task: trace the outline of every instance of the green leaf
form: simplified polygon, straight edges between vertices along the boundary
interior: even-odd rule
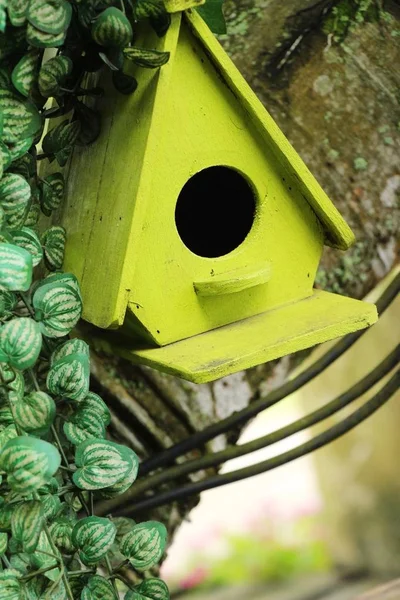
[[[32,46],[37,48],[58,47],[62,46],[64,43],[66,35],[66,31],[56,34],[46,33],[38,29],[29,23],[28,23],[26,31],[26,39],[28,43]]]
[[[93,410],[89,409],[83,409],[79,407],[75,414],[73,414],[69,421],[64,423],[63,428],[64,434],[71,443],[77,445],[86,440],[93,438],[105,438],[105,427],[101,416]]]
[[[0,203],[5,213],[8,227],[14,229],[21,226],[27,213],[31,196],[31,189],[29,184],[24,178],[17,174],[11,173],[6,173],[0,182]]]
[[[49,60],[41,67],[38,82],[39,90],[42,96],[45,97],[57,96],[60,92],[60,88],[64,83],[67,77],[72,72],[73,64],[70,58],[66,56],[60,55]]]
[[[15,143],[21,140],[36,134],[40,129],[42,125],[42,118],[35,105],[27,100],[22,100],[7,89],[0,89],[0,104],[2,108],[4,121],[3,128],[3,142],[10,143]]]
[[[30,24],[42,32],[52,34],[54,35],[66,32],[70,23],[72,15],[72,7],[70,3],[65,0],[30,0],[27,12],[27,18]]]
[[[46,577],[54,581],[58,579],[60,571],[57,567],[58,562],[56,557],[53,558],[54,554],[54,551],[47,537],[46,533],[42,530],[40,534],[36,551],[31,555],[32,565],[38,569],[52,567],[52,566],[56,567],[46,572]],[[61,556],[57,557],[61,560]]]
[[[95,411],[101,418],[106,428],[110,424],[111,420],[111,415],[107,405],[105,403],[100,396],[93,392],[89,392],[87,396],[84,399],[79,405],[79,410],[87,410],[89,409]],[[72,341],[77,342],[86,343],[80,340],[70,340]]]
[[[73,354],[56,362],[49,371],[47,378],[47,386],[50,392],[55,395],[65,397],[78,402],[85,398],[89,389],[89,382],[90,370],[88,356],[81,354]]]
[[[51,365],[55,364],[58,361],[72,354],[86,354],[89,359],[90,353],[88,344],[82,340],[75,338],[67,341],[56,348],[53,352],[51,356]],[[91,394],[88,394],[88,398]],[[97,394],[93,394],[95,396]]]
[[[75,121],[71,123],[65,120],[48,132],[45,136],[42,143],[43,151],[48,154],[56,154],[63,150],[71,148],[75,142],[79,134],[81,125],[79,121]]]
[[[112,498],[118,496],[122,494],[130,488],[136,479],[137,475],[137,469],[133,469],[127,473],[125,477],[117,482],[113,485],[107,488],[101,492],[102,497],[107,498]]]
[[[41,202],[42,208],[45,213],[51,213],[52,210],[58,209],[62,202],[64,195],[65,182],[62,173],[57,172],[46,177],[43,182]]]
[[[19,61],[14,68],[12,72],[12,82],[14,86],[23,96],[28,97],[31,93],[37,80],[37,77],[39,65],[40,54],[38,50],[32,49],[25,54]]]
[[[15,422],[22,430],[33,435],[41,436],[49,430],[55,418],[56,408],[54,401],[49,395],[41,391],[34,391],[26,396],[15,404],[14,408]]]
[[[42,342],[42,338],[39,325],[32,319],[24,316],[20,318],[15,318],[5,324],[0,331],[0,356],[3,361],[8,363],[14,368],[21,370],[33,367],[40,353]]]
[[[13,490],[22,494],[30,494],[47,483],[58,469],[61,461],[59,452],[53,445],[37,438],[26,436],[20,436],[7,442],[0,452],[0,468],[8,474],[8,483]]]
[[[117,71],[112,73],[112,79],[115,89],[119,92],[126,95],[132,94],[137,88],[138,84],[137,80],[132,76],[125,74],[121,71]]]
[[[113,586],[110,581],[98,575],[95,575],[91,577],[81,593],[81,600],[118,600],[115,592]]]
[[[218,34],[226,34],[227,32],[225,18],[222,9],[223,4],[224,0],[207,0],[204,4],[198,7],[197,10],[200,15],[209,27],[213,33]]]
[[[15,230],[11,232],[12,241],[16,245],[23,248],[31,254],[32,258],[32,262],[33,266],[37,266],[40,262],[42,260],[43,254],[41,243],[36,233],[31,229],[23,226],[21,230]]]
[[[75,144],[85,146],[93,143],[99,137],[101,130],[101,118],[99,113],[85,105],[81,102],[77,102],[75,106],[75,111],[81,125],[80,132]]]
[[[7,548],[8,541],[8,537],[7,533],[3,532],[1,532],[0,535],[0,556],[4,554],[6,552]]]
[[[75,326],[81,317],[82,309],[82,302],[79,294],[73,286],[69,285],[72,277],[77,284],[76,279],[71,275],[64,275],[64,274],[53,280],[47,278],[41,281],[35,290],[32,301],[35,312],[35,318],[39,322],[43,334],[49,337],[61,337],[68,334]]]
[[[7,10],[10,21],[12,25],[16,27],[20,27],[25,24],[26,20],[26,13],[28,5],[27,0],[7,0]]]
[[[157,19],[163,16],[166,12],[163,0],[138,0],[133,3],[133,9],[136,21],[139,21],[148,18]]]
[[[147,578],[133,590],[129,591],[125,596],[125,600],[169,600],[170,596],[168,588],[164,581],[160,579],[156,578]]]
[[[22,585],[19,580],[21,576],[21,574],[18,570],[14,569],[6,569],[0,573],[0,580],[1,600],[23,600],[24,597]]]
[[[44,517],[41,502],[36,500],[29,500],[31,501],[26,501],[19,505],[14,511],[11,518],[11,529],[13,537],[22,544],[23,552],[31,553],[35,551],[43,525]]]
[[[20,175],[28,180],[37,174],[36,161],[35,157],[30,153],[26,150],[30,150],[30,146],[27,148],[28,143],[31,138],[27,138],[21,142],[14,145],[10,145],[10,147],[13,158],[12,172]],[[14,157],[14,150],[17,154],[21,154],[21,156]]]
[[[138,465],[138,460],[136,454],[128,448],[109,441],[96,439],[91,439],[82,443],[77,447],[75,457],[75,462],[78,469],[73,475],[73,480],[77,487],[87,490],[100,490],[111,486],[123,479],[129,474],[133,472],[137,473]]]
[[[132,61],[139,66],[147,68],[158,68],[162,66],[168,62],[170,56],[170,52],[165,52],[154,50],[150,50],[134,47],[130,47],[124,49],[124,55],[127,59]]]
[[[61,269],[63,263],[66,239],[66,230],[60,226],[53,226],[43,233],[42,240],[45,263],[48,269],[53,271]]]
[[[65,554],[70,554],[74,553],[76,549],[71,540],[72,532],[73,528],[76,522],[67,517],[58,517],[49,525],[49,529],[53,540],[55,544],[60,551]]]
[[[129,21],[122,11],[114,7],[109,7],[102,12],[95,21],[91,29],[91,34],[94,41],[101,46],[117,48],[121,49],[128,45],[131,42],[133,33],[131,25]]]
[[[35,136],[30,136],[13,143],[9,143],[8,147],[9,153],[10,151],[11,160],[14,162],[23,156],[29,151],[32,146],[34,142]],[[13,166],[13,172],[16,172],[14,165]],[[36,167],[36,160],[35,165]]]
[[[31,254],[25,250],[13,244],[4,243],[0,243],[0,290],[17,291],[27,291],[31,284],[33,267]]]
[[[161,523],[154,521],[147,521],[134,526],[132,530],[121,539],[120,550],[125,557],[129,559],[133,567],[137,570],[142,571],[146,571],[159,562],[165,550],[166,545],[167,533],[165,526]]]
[[[12,315],[14,309],[17,303],[17,299],[16,295],[12,292],[6,291],[2,291],[0,294],[0,318],[8,317]]]
[[[82,519],[74,526],[71,537],[73,545],[79,550],[79,557],[84,564],[89,566],[98,562],[107,552],[113,544],[116,532],[115,526],[110,519],[92,516]]]
[[[8,147],[1,141],[0,142],[0,153],[2,157],[3,170],[4,169],[5,170],[10,166],[12,159],[11,153]]]
[[[0,33],[5,33],[7,18],[7,14],[5,9],[6,7],[6,0],[1,0],[0,3]],[[0,130],[1,132],[1,127]]]
[[[61,506],[61,501],[59,497],[55,495],[51,494],[42,495],[40,499],[45,517],[47,520],[51,520],[57,515],[60,510]]]
[[[120,543],[123,537],[132,530],[136,523],[132,518],[124,517],[116,517],[111,519],[116,527],[116,532],[115,543],[119,546]]]

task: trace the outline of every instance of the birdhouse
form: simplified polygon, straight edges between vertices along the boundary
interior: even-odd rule
[[[132,360],[201,383],[259,364],[371,325],[377,319],[374,305],[312,289],[324,244],[344,250],[353,243],[353,233],[196,12],[191,10],[173,16],[171,27],[163,40],[145,28],[135,45],[170,52],[170,61],[159,70],[133,67],[131,71],[138,81],[138,88],[131,97],[107,92],[99,107],[103,116],[103,131],[95,144],[74,154],[70,169],[68,202],[61,219],[69,234],[64,268],[75,273],[80,281],[84,303],[84,319],[96,326],[95,337],[107,348]]]

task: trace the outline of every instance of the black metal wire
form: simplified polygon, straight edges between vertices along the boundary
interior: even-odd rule
[[[192,435],[188,438],[174,445],[160,453],[142,462],[139,468],[139,476],[141,477],[153,470],[162,466],[169,464],[177,458],[201,446],[208,441],[248,421],[264,410],[270,407],[299,389],[318,375],[347,351],[367,330],[366,329],[345,336],[315,362],[296,377],[287,382],[264,397],[260,397],[259,391],[255,394],[246,408],[233,414],[229,417],[209,426],[203,430]],[[400,287],[400,272],[388,286],[376,303],[379,315],[383,313],[398,294]]]
[[[244,444],[230,446],[221,451],[203,456],[163,470],[153,476],[138,482],[133,486],[125,499],[125,505],[133,499],[141,495],[148,490],[153,490],[166,481],[176,480],[185,475],[201,470],[219,465],[235,458],[240,457],[274,444],[295,434],[317,424],[338,412],[365,393],[392,370],[400,362],[400,343],[389,354],[385,359],[363,378],[357,382],[350,388],[322,407],[307,415],[275,431]]]
[[[251,466],[220,475],[215,475],[197,482],[190,483],[174,489],[161,493],[129,506],[129,510],[122,514],[134,515],[139,512],[168,504],[174,501],[181,500],[189,496],[194,495],[206,490],[249,478],[276,468],[312,452],[337,439],[358,425],[384,405],[400,386],[400,370],[399,368],[386,384],[369,400],[347,417],[327,430],[295,448]],[[115,514],[121,514],[120,510]]]

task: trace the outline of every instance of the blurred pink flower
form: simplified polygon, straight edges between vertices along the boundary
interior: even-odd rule
[[[183,589],[190,589],[197,586],[205,580],[207,576],[208,572],[205,567],[197,567],[188,575],[180,582],[179,587]]]

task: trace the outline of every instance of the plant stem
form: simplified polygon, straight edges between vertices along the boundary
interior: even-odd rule
[[[112,582],[112,584],[117,595],[118,598],[118,591],[115,580],[112,578],[113,574],[113,570],[112,567],[108,554],[106,554],[105,559],[105,560],[107,567],[108,572]]]

